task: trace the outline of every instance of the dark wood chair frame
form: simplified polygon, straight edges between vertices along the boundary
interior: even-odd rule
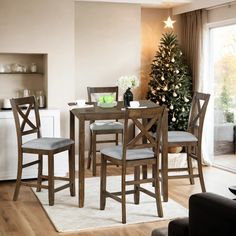
[[[96,167],[101,165],[97,163],[96,153],[100,151],[98,150],[97,149],[97,144],[106,143],[115,143],[117,146],[119,141],[118,136],[119,134],[123,134],[123,129],[119,129],[99,130],[93,130],[93,132],[90,128],[90,145],[88,155],[87,169],[90,169],[91,163],[91,159],[92,161],[92,168],[93,176],[97,176],[96,175],[97,172]],[[88,98],[88,102],[93,102],[92,99],[92,94],[107,93],[111,93],[115,94],[115,100],[118,101],[118,86],[113,86],[115,87],[87,87]],[[108,134],[115,134],[115,139],[103,140],[97,140],[97,135],[105,135]],[[94,121],[90,121],[90,125],[91,124],[96,121],[92,120]],[[122,138],[123,140],[123,135]]]
[[[54,205],[54,193],[69,187],[71,196],[75,196],[75,154],[74,143],[63,147],[51,150],[36,149],[28,148],[22,148],[23,140],[23,136],[32,134],[36,134],[37,138],[41,138],[41,129],[40,118],[39,114],[38,105],[34,97],[32,96],[23,98],[11,99],[11,103],[15,121],[17,135],[18,151],[18,164],[16,185],[13,199],[15,202],[18,198],[20,187],[22,185],[33,187],[37,187],[37,191],[41,191],[41,189],[48,189],[49,205]],[[69,177],[58,177],[54,176],[54,155],[67,150],[69,155]],[[22,172],[24,167],[25,168],[36,164],[38,165],[37,184],[22,181]],[[23,164],[23,154],[25,153],[38,154],[38,160],[30,162]],[[47,155],[48,159],[48,176],[43,175],[43,155]],[[69,181],[69,183],[59,187],[55,188],[54,184],[54,180],[60,180]],[[32,122],[29,117],[31,110],[34,112],[35,118],[35,122]],[[48,180],[48,185],[43,185],[42,182],[44,180]],[[22,110],[22,107],[27,109],[24,113]],[[25,129],[28,124],[29,129],[25,130]]]
[[[202,136],[204,121],[205,116],[208,103],[210,98],[210,94],[206,94],[197,92],[195,92],[193,96],[190,113],[189,117],[188,126],[187,132],[193,134],[197,137],[197,141],[192,142],[188,141],[178,142],[180,141],[174,142],[168,142],[168,146],[180,146],[184,147],[187,153],[187,168],[168,168],[168,172],[186,171],[189,173],[186,175],[171,175],[167,178],[170,179],[189,178],[191,184],[194,184],[194,178],[199,177],[201,186],[202,192],[206,192],[206,190],[203,176],[202,165]],[[198,174],[193,174],[192,160],[191,158],[195,159],[197,162]]]
[[[156,199],[157,211],[159,217],[163,217],[163,213],[160,192],[159,162],[160,142],[160,138],[164,129],[167,133],[167,128],[163,129],[163,116],[165,111],[165,107],[154,107],[156,108],[133,109],[126,109],[125,115],[124,128],[124,138],[122,150],[122,159],[120,160],[104,154],[102,152],[101,159],[101,169],[100,202],[100,209],[105,210],[106,198],[109,197],[121,203],[122,205],[122,223],[126,223],[126,194],[134,194],[134,203],[139,204],[140,191]],[[116,165],[121,166],[121,174],[122,178],[121,185],[121,192],[115,192],[111,193],[106,190],[107,163],[108,161]],[[126,158],[126,153],[128,149],[139,149],[141,148],[152,148],[154,153],[154,157],[144,159],[128,160]],[[152,165],[156,168],[153,168],[153,176],[150,178],[146,178],[146,176],[140,179],[140,168],[144,165]],[[128,140],[128,121],[130,121],[141,131],[130,140]],[[127,181],[126,178],[127,167],[134,167],[134,180]],[[140,186],[139,184],[148,183],[152,183],[155,189],[155,193],[152,192]],[[160,134],[154,137],[150,134],[149,130],[155,123],[157,126],[157,133]],[[134,185],[134,190],[126,191],[126,185]],[[142,118],[143,122],[139,120]]]

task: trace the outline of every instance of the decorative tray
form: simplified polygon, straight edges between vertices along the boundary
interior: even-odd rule
[[[116,106],[117,105],[117,101],[113,101],[112,103],[104,103],[98,102],[98,106],[104,108],[111,108]]]

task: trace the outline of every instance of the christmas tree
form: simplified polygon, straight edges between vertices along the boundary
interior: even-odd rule
[[[165,105],[168,109],[168,122],[169,130],[186,130],[187,128],[189,114],[192,98],[192,79],[190,75],[189,69],[187,65],[184,60],[181,50],[178,43],[177,36],[173,32],[169,32],[164,34],[160,41],[159,49],[156,54],[151,66],[151,74],[150,72],[151,79],[148,85],[149,85],[147,96],[147,99],[161,105]]]

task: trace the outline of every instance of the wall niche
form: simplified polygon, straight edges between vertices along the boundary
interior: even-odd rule
[[[45,98],[47,98],[47,54],[29,53],[0,53],[0,108],[3,109],[3,100],[13,98],[26,96],[28,90],[28,95],[36,95],[40,93],[45,95]],[[47,106],[45,101],[45,107]]]

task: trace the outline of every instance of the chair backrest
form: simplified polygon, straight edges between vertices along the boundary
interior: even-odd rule
[[[38,105],[35,99],[35,97],[31,96],[32,97],[28,97],[13,99],[10,100],[14,117],[17,135],[18,148],[19,147],[21,147],[22,143],[22,138],[27,135],[36,134],[38,139],[39,138],[41,137],[40,124],[40,119],[39,114]]]
[[[126,153],[127,149],[152,148],[156,156],[159,157],[160,142],[162,134],[162,129],[164,124],[163,119],[165,108],[163,105],[158,107],[146,108],[135,108],[131,109],[131,108],[126,109],[125,116],[124,127],[124,131],[123,154],[123,159],[125,162]],[[128,137],[129,128],[128,127],[132,124],[138,128],[139,132],[135,134],[131,141]],[[156,124],[156,134],[154,137],[151,131],[151,127]],[[166,133],[168,129],[166,126]],[[167,127],[167,121],[166,124]]]
[[[188,131],[192,133],[197,136],[199,142],[201,143],[202,137],[202,133],[203,127],[206,111],[210,97],[210,94],[195,92],[193,96],[191,108],[189,118],[188,127]]]
[[[115,87],[87,87],[88,98],[88,102],[92,102],[93,100],[93,96],[96,94],[114,94],[115,101],[118,101],[118,86],[113,86]]]

